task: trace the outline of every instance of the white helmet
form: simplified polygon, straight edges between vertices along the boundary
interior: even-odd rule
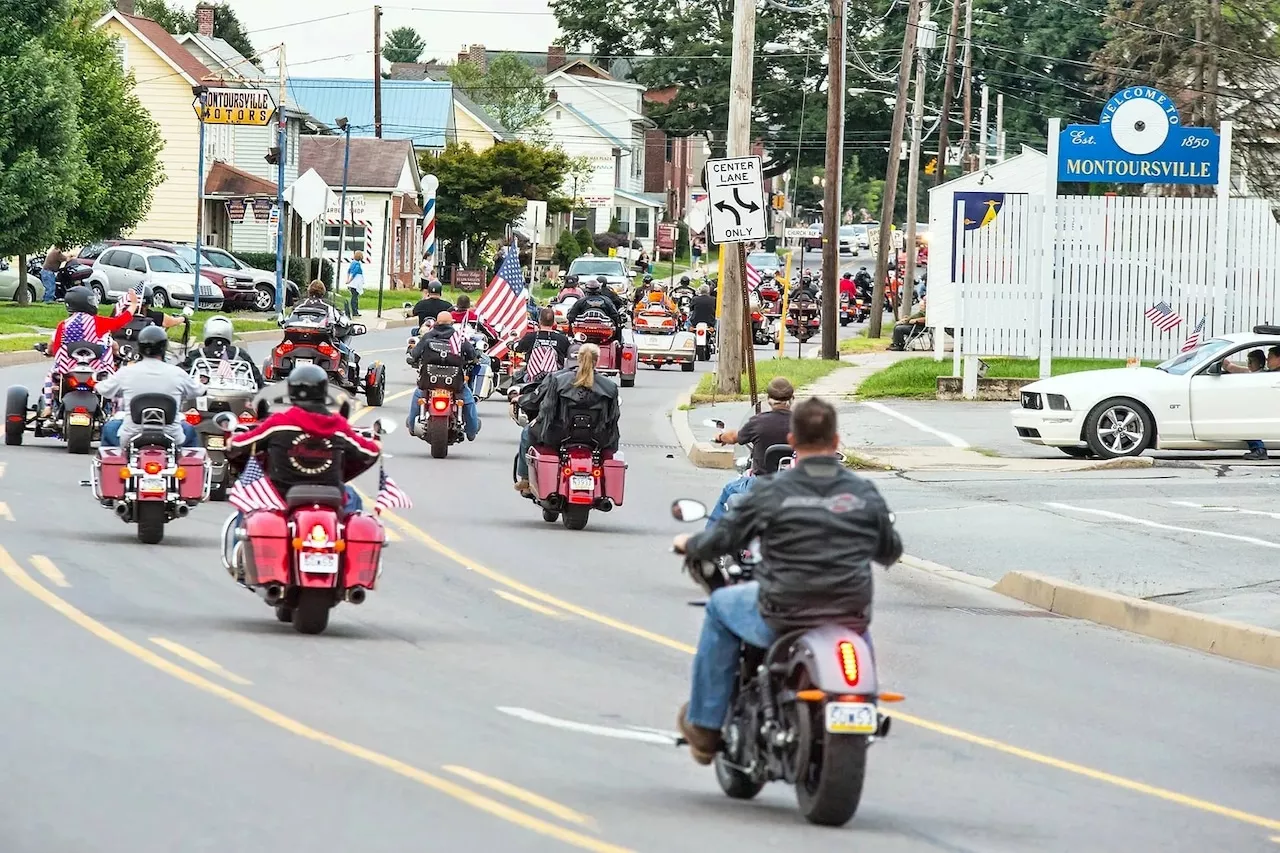
[[[232,321],[224,315],[215,315],[207,320],[204,326],[203,340],[206,345],[213,339],[225,340],[228,344],[232,341],[234,332]]]

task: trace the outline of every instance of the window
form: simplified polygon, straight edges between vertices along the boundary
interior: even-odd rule
[[[573,211],[571,225],[571,229],[576,232],[581,229],[589,227],[588,223],[590,211],[585,209],[578,209]]]
[[[212,250],[206,249],[203,253],[207,261],[218,268],[238,270],[243,268],[238,261],[228,253],[217,250]]]
[[[646,239],[650,237],[650,209],[641,207],[635,209],[635,219],[634,236],[639,239]]]
[[[130,253],[128,267],[131,271],[136,272],[145,273],[147,270],[147,266],[142,257]]]
[[[98,258],[95,265],[110,266],[115,266],[115,258],[118,253],[114,250],[107,250]]]
[[[625,232],[627,229],[626,211],[621,206],[615,206],[613,214],[613,218],[619,225],[621,231]]]
[[[234,139],[235,127],[228,125],[219,125],[205,124],[205,150],[206,159],[210,161],[217,160],[225,162],[230,162],[234,160],[235,151],[234,146]]]
[[[345,238],[345,247],[342,254],[344,258],[350,258],[355,251],[365,251],[365,229],[361,226],[347,227]],[[337,255],[341,236],[341,226],[326,226],[324,234],[324,252]]]
[[[160,273],[180,273],[184,272],[183,265],[177,258],[161,255],[153,255],[148,260],[152,271]]]

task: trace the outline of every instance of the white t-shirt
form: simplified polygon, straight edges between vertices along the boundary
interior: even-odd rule
[[[362,262],[354,259],[349,266],[348,274],[349,280],[346,286],[363,293],[365,285]]]

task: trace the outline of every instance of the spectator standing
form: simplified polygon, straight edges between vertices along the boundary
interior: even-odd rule
[[[62,247],[58,245],[50,247],[40,274],[40,278],[44,288],[43,303],[53,303],[56,298],[56,291],[57,273],[68,259]],[[23,277],[20,273],[19,280]]]
[[[363,266],[364,255],[362,251],[356,251],[347,272],[346,285],[350,297],[349,314],[353,317],[359,316],[359,299],[365,288],[365,282]]]

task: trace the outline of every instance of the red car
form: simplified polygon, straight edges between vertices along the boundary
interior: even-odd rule
[[[238,270],[215,267],[203,262],[200,267],[202,277],[222,291],[224,309],[254,309],[256,302],[256,288],[252,277]],[[134,245],[164,250],[178,256],[194,267],[196,263],[195,247],[187,244],[161,240],[125,239],[103,241],[84,247],[78,255],[79,260],[90,265],[109,247],[120,245]]]

